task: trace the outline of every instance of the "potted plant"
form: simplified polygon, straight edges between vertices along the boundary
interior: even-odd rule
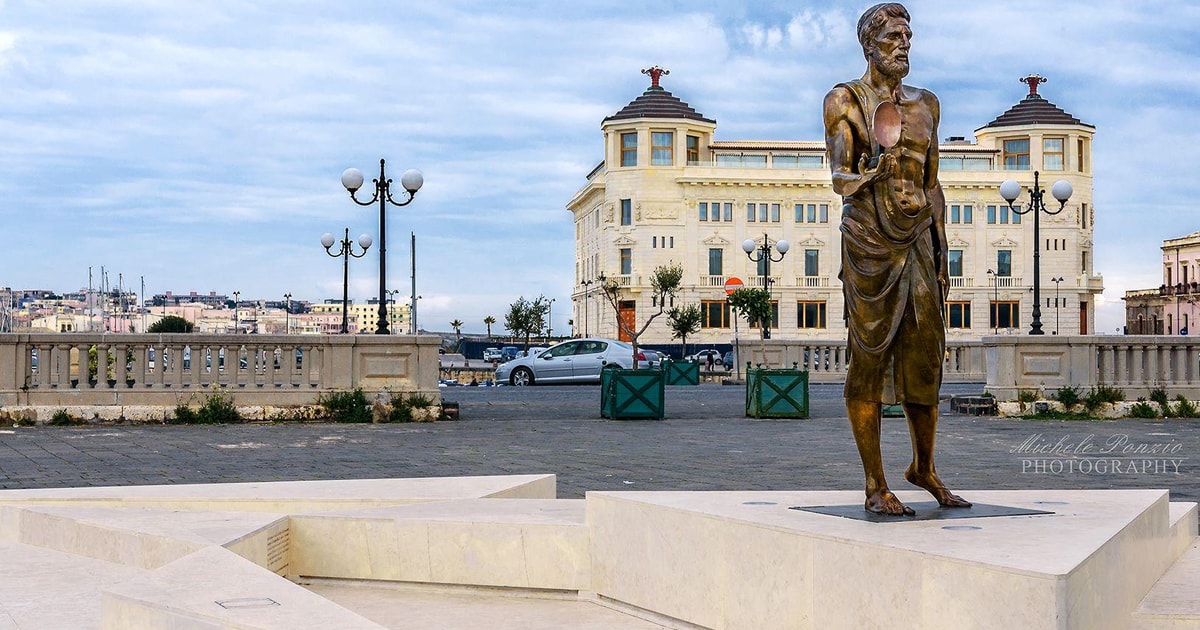
[[[702,323],[703,313],[699,304],[689,304],[679,307],[673,307],[667,311],[668,325],[672,332],[673,338],[681,339],[683,348],[681,356],[686,356],[686,337],[698,332]],[[663,369],[668,385],[697,385],[699,381],[699,373],[700,363],[696,361],[683,361],[677,362],[668,360],[663,363]]]
[[[664,415],[664,395],[665,383],[663,371],[658,369],[638,370],[638,340],[654,320],[665,312],[667,302],[677,294],[682,283],[683,269],[680,264],[669,264],[655,268],[651,276],[652,303],[657,307],[639,328],[635,322],[623,317],[621,306],[626,289],[620,286],[614,279],[601,275],[599,279],[603,295],[613,309],[621,332],[630,339],[632,346],[632,369],[609,367],[601,371],[601,417],[616,419],[633,418],[648,418],[661,419]]]
[[[795,363],[790,369],[781,368],[771,369],[761,364],[754,366],[747,362],[746,377],[746,415],[757,418],[807,418],[809,404],[808,371],[796,369]],[[772,311],[769,291],[764,289],[744,288],[733,292],[729,297],[731,308],[742,316],[752,325],[757,324],[759,328],[761,355],[766,356],[765,336],[771,322]]]

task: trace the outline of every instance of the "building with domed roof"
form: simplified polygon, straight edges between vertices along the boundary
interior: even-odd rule
[[[844,339],[846,332],[839,268],[841,198],[833,193],[824,140],[716,140],[716,123],[661,86],[666,70],[655,67],[643,71],[652,81],[644,93],[601,122],[604,156],[566,206],[575,222],[574,334],[621,338],[616,315],[599,291],[599,278],[611,278],[624,288],[620,304],[621,317],[640,323],[658,309],[648,282],[654,267],[673,262],[684,267],[683,289],[673,304],[699,303],[704,314],[701,332],[688,340],[705,346],[730,344],[737,325],[744,336],[758,336],[732,317],[725,299],[727,282],[735,279],[752,288],[769,285],[776,311],[772,338]],[[951,286],[946,313],[949,340],[977,339],[987,334],[1024,333],[1032,320],[1033,215],[1013,213],[998,194],[1000,183],[1013,178],[1027,191],[1039,170],[1042,183],[1065,178],[1075,191],[1061,213],[1040,215],[1042,323],[1046,334],[1094,333],[1094,298],[1103,291],[1103,279],[1092,267],[1094,213],[1091,144],[1095,129],[1037,94],[1042,77],[1027,76],[1028,96],[976,131],[972,140],[953,136],[940,143],[940,180],[945,193]],[[759,244],[788,241],[787,255],[767,268],[750,260],[741,247],[747,239]],[[663,316],[638,341],[652,345],[674,342]],[[1025,191],[1017,202],[1029,202]]]

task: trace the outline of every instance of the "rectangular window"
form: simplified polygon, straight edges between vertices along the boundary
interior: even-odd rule
[[[655,237],[652,237],[652,248],[657,248],[658,246],[658,241],[657,236],[653,236]]]
[[[799,166],[798,156],[794,155],[774,155],[772,158],[772,165],[777,168],[795,168]]]
[[[794,208],[795,214],[795,222],[799,223],[804,221],[804,204],[795,204]]]
[[[1081,273],[1089,273],[1089,251],[1081,251]],[[1168,279],[1168,285],[1170,282]]]
[[[651,165],[660,166],[673,166],[673,132],[651,132]]]
[[[621,199],[620,202],[621,207],[620,224],[623,225],[632,225],[632,206],[631,199]]]
[[[963,205],[963,213],[962,215],[964,224],[973,224],[973,205]]]
[[[723,250],[719,248],[710,248],[708,251],[708,275],[713,276],[723,276]]]
[[[993,205],[989,205],[986,207],[987,219],[987,224],[996,224],[997,220],[997,206]]]
[[[951,277],[962,277],[963,273],[962,272],[963,254],[962,250],[948,250],[948,272]]]
[[[1078,172],[1086,172],[1085,162],[1086,164],[1086,149],[1087,147],[1085,139],[1079,139],[1077,142],[1078,164]]]
[[[1007,205],[1001,205],[1000,208],[1000,224],[1009,224],[1010,209]]]
[[[1004,149],[1003,157],[1005,170],[1029,170],[1030,166],[1029,155],[1029,138],[1022,139],[1005,140],[1003,145]]]
[[[946,316],[947,328],[960,329],[967,329],[971,328],[971,302],[946,302]]]
[[[767,277],[767,282],[770,283],[769,263],[767,258],[758,258],[756,265],[756,275],[761,278],[765,276]],[[768,289],[769,287],[763,287]]]
[[[997,271],[996,275],[1002,277],[1009,277],[1013,274],[1011,272],[1012,250],[997,250]]]
[[[819,204],[819,221],[822,223],[828,223],[829,219],[829,204]]]
[[[770,209],[770,220],[773,222],[780,222],[780,204],[771,204]]]
[[[816,223],[816,204],[807,204],[807,222],[812,223]]]
[[[620,163],[622,167],[637,166],[637,136],[636,132],[630,132],[628,133],[622,133],[620,137],[621,141],[621,158]]]
[[[1080,219],[1082,228],[1087,229],[1089,220],[1088,211],[1088,203],[1082,203],[1080,210]]]
[[[1021,204],[1014,204],[1013,207],[1014,211],[1012,214],[1012,218],[1011,223],[1015,225],[1021,223],[1021,215],[1015,211],[1021,210]]]
[[[619,250],[620,258],[620,275],[632,275],[632,260],[631,262],[632,252],[631,248],[622,248]]]
[[[778,316],[778,301],[771,301],[771,317],[770,328],[776,329],[779,327]],[[754,321],[750,323],[750,327],[756,329],[760,326],[758,321]]]
[[[752,203],[747,203],[747,222],[755,222],[757,217],[756,208],[756,204]]]
[[[798,319],[798,328],[803,328],[822,329],[826,328],[826,302],[822,301],[803,301],[797,303]]]
[[[762,222],[768,222],[768,204],[760,203],[759,205],[758,203],[759,221]]]
[[[995,328],[1016,328],[1020,326],[1019,321],[1019,302],[992,302],[990,310],[990,327]]]
[[[674,237],[672,236],[670,237],[669,238],[669,248],[674,248]]]
[[[732,208],[733,204],[731,203],[723,203],[723,221],[730,222],[732,221]]]
[[[701,303],[703,317],[701,327],[704,328],[731,328],[731,314],[729,304],[726,300],[706,300]]]
[[[701,202],[698,204],[699,208],[699,221],[708,221],[708,202]]]
[[[1064,138],[1043,138],[1043,169],[1049,171],[1060,171],[1064,170]]]
[[[686,138],[686,157],[688,165],[695,165],[699,163],[699,147],[700,139],[698,136],[688,135]]]
[[[949,222],[955,224],[960,223],[960,205],[950,205],[950,213]]]
[[[810,277],[814,277],[819,275],[819,250],[815,249],[806,249],[805,252],[804,264],[805,276]]]

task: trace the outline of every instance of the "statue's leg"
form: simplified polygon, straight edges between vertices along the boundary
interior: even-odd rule
[[[866,483],[865,490],[866,497],[865,508],[871,512],[898,515],[914,515],[914,511],[900,502],[887,486],[882,461],[880,444],[881,424],[881,406],[879,402],[847,399],[846,404],[850,422],[863,465]]]
[[[938,410],[936,406],[911,403],[904,403],[904,409],[909,425],[913,449],[913,459],[904,476],[909,482],[930,492],[943,507],[970,507],[971,503],[952,493],[944,484],[937,474],[934,463],[934,452]]]

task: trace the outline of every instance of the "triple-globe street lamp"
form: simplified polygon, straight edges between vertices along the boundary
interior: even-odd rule
[[[1040,299],[1040,224],[1039,217],[1042,212],[1052,216],[1061,213],[1074,190],[1067,180],[1059,180],[1052,185],[1051,194],[1061,204],[1057,210],[1050,210],[1044,203],[1044,191],[1040,188],[1038,171],[1034,171],[1034,185],[1029,189],[1030,201],[1028,208],[1021,210],[1014,206],[1014,202],[1021,194],[1021,185],[1014,180],[1005,180],[1000,187],[1000,194],[1008,204],[1010,210],[1017,214],[1022,215],[1032,212],[1034,216],[1034,228],[1033,237],[1034,243],[1033,270],[1034,276],[1032,322],[1029,335],[1045,335],[1042,329]]]
[[[402,175],[400,183],[407,194],[407,199],[398,202],[392,197],[391,188],[392,180],[386,177],[385,160],[380,158],[380,173],[378,178],[373,180],[374,190],[371,200],[361,201],[356,196],[356,192],[363,186],[364,178],[362,172],[354,168],[345,169],[341,177],[341,181],[355,203],[362,206],[368,206],[378,202],[379,208],[379,257],[380,261],[379,284],[379,313],[376,334],[388,334],[389,330],[386,299],[386,207],[388,203],[401,208],[412,202],[417,192],[423,184],[423,175],[419,170],[413,169],[408,170]]]
[[[335,258],[340,257],[344,258],[344,281],[342,319],[340,333],[348,334],[348,262],[350,257],[360,258],[364,256],[372,243],[371,237],[363,233],[358,239],[358,243],[362,251],[356,254],[353,251],[353,244],[349,239],[349,228],[345,228],[345,235],[336,254],[332,248],[336,241],[335,236],[331,233],[322,234],[321,242],[328,255]]]
[[[778,259],[772,256],[772,243],[765,232],[761,247],[752,239],[745,240],[742,244],[742,249],[747,255],[749,260],[758,264],[761,271],[762,286],[769,294],[770,274],[770,262],[781,262],[791,247],[787,240],[780,240],[774,243],[774,248],[779,254]],[[759,323],[763,326],[763,339],[769,339],[771,320]]]

